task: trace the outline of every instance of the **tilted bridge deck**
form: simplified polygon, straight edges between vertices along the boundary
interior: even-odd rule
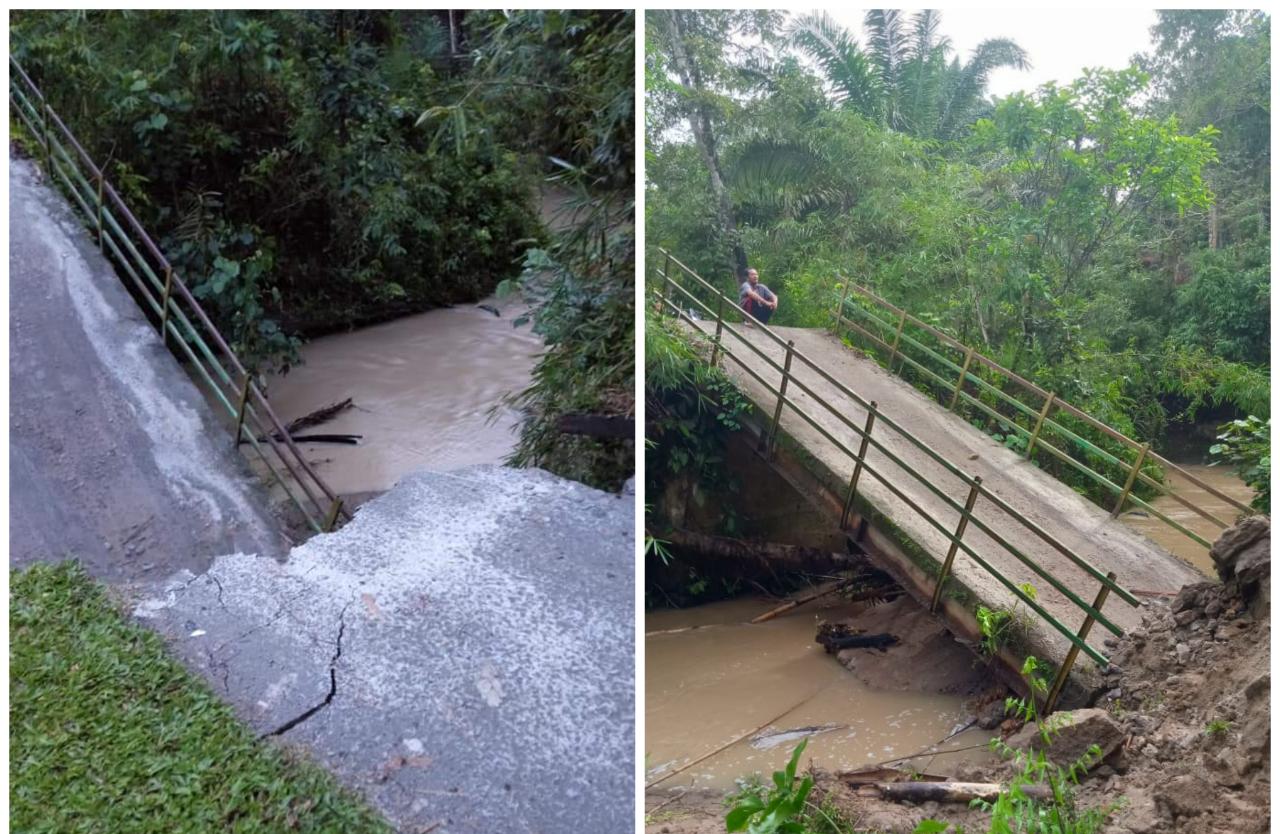
[[[1025,612],[1019,646],[1001,657],[1007,669],[1016,671],[1025,655],[1033,654],[1059,668],[1062,680],[1053,687],[1056,698],[1080,650],[1104,666],[1107,656],[1077,632],[1083,621],[1097,621],[1114,633],[1127,632],[1141,621],[1138,600],[1130,591],[1168,593],[1204,577],[1037,467],[822,330],[731,324],[723,315],[737,306],[673,259],[657,271],[664,282],[661,307],[708,336],[707,359],[718,363],[758,410],[761,447],[770,463],[831,515],[926,604],[933,603],[957,632],[976,638],[975,607]],[[709,307],[676,282],[677,270],[718,296]],[[1079,669],[1077,677],[1093,678],[1093,669]],[[1120,598],[1100,612],[1109,593]],[[877,415],[866,431],[873,404]],[[1084,692],[1075,686],[1071,701]],[[691,308],[708,318],[694,319]]]

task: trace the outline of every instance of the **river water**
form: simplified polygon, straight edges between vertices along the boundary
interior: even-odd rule
[[[877,690],[865,685],[814,642],[816,615],[831,621],[855,614],[858,607],[839,602],[822,607],[820,601],[757,626],[747,622],[778,604],[765,599],[739,599],[679,610],[649,611],[646,615],[646,784],[665,789],[690,785],[720,789],[732,788],[735,779],[757,771],[767,775],[785,764],[801,736],[775,736],[795,729],[831,725],[830,730],[811,736],[801,767],[809,762],[826,769],[855,769],[917,752],[942,739],[968,720],[960,696]],[[947,772],[960,762],[990,755],[981,751],[913,760],[916,769]],[[990,735],[972,728],[945,743],[948,750],[982,742]],[[770,736],[754,746],[751,741],[763,725]],[[693,762],[727,744],[727,748],[690,767]],[[664,782],[657,781],[683,767],[689,767]]]
[[[350,397],[354,407],[308,433],[363,435],[357,446],[298,443],[301,450],[327,484],[341,495],[386,491],[404,474],[420,469],[445,470],[473,464],[501,464],[516,446],[520,414],[501,403],[507,395],[527,389],[543,343],[528,324],[514,329],[513,320],[528,309],[517,293],[501,301],[492,297],[470,304],[412,315],[379,325],[314,339],[300,349],[304,364],[269,380],[269,395],[275,412],[286,422]],[[568,191],[546,184],[538,195],[542,220],[551,230],[562,230],[572,223],[576,204]],[[478,307],[482,304],[498,308],[500,317]]]
[[[519,414],[502,404],[503,397],[526,388],[543,343],[527,324],[515,329],[511,321],[524,309],[515,297],[502,302],[492,298],[478,302],[499,308],[500,318],[474,304],[435,310],[352,332],[317,338],[301,348],[304,364],[269,381],[270,400],[281,420],[286,422],[350,397],[354,406],[327,423],[301,433],[362,434],[358,446],[298,443],[323,479],[340,495],[387,490],[404,474],[420,469],[445,470],[478,463],[501,463],[516,445]]]
[[[1211,578],[1217,575],[1206,548],[1154,516],[1127,511],[1120,517],[1126,525],[1142,533],[1154,542]],[[1228,522],[1233,522],[1240,510],[1175,472],[1169,472],[1167,476],[1169,484],[1177,494],[1209,513]],[[1182,465],[1190,474],[1221,492],[1247,505],[1255,494],[1231,469],[1222,466]],[[1223,529],[1165,494],[1150,502],[1157,510],[1211,542],[1215,541]]]

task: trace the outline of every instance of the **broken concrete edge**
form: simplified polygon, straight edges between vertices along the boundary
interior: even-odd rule
[[[850,509],[850,539],[864,520],[868,528],[858,546],[870,546],[881,558],[881,565],[921,605],[929,607],[941,568],[940,560],[920,545],[858,492]],[[997,653],[986,658],[999,681],[1025,697],[1030,695],[1030,687],[1021,673],[1026,658],[1032,656],[1051,665],[1055,672],[1062,665],[1072,644],[1045,622],[1043,629],[1035,626],[1033,613],[1026,610],[1012,593],[1005,592],[1006,600],[995,608],[1013,613],[1013,621]],[[774,438],[774,457],[766,461],[819,511],[839,518],[848,486],[847,481],[793,437],[784,426],[779,426]],[[975,648],[983,640],[976,613],[981,598],[955,572],[947,580],[938,614],[958,640]],[[1081,706],[1102,687],[1101,673],[1087,656],[1073,666],[1058,703],[1063,707]],[[743,428],[760,442],[768,435],[769,423],[762,422],[753,415],[743,420]]]

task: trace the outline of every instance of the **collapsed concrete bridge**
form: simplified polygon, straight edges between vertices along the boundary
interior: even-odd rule
[[[1108,661],[1093,623],[1119,636],[1139,624],[1141,595],[1169,593],[1204,577],[1029,461],[825,330],[762,326],[757,322],[737,323],[736,304],[670,255],[658,265],[663,309],[706,338],[705,359],[720,366],[756,408],[745,429],[756,437],[758,454],[847,535],[850,545],[867,553],[962,638],[979,641],[978,608],[1011,612],[1018,625],[997,654],[1008,681],[1022,688],[1019,671],[1029,654],[1059,670],[1049,700],[1076,704],[1099,685],[1099,672]],[[1081,653],[1095,662],[1074,664]]]

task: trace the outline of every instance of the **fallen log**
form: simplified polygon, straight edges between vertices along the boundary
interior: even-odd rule
[[[351,445],[358,445],[358,441],[362,439],[363,435],[353,434],[321,434],[317,435],[291,435],[291,439],[297,442],[324,443],[335,443]]]
[[[825,572],[846,569],[857,566],[870,566],[864,557],[831,552],[823,549],[767,542],[754,542],[675,529],[660,536],[675,547],[693,552],[710,561],[734,563],[734,575],[742,576],[741,569],[744,564],[753,564],[766,574],[779,573]]]
[[[634,418],[611,415],[581,414],[564,414],[557,419],[557,429],[560,433],[580,435],[602,438],[611,438],[624,439],[634,437],[635,423]]]
[[[292,421],[285,426],[284,431],[292,437],[297,432],[303,429],[320,425],[333,419],[344,410],[352,407],[353,401],[350,397],[342,401],[326,406],[309,413]],[[283,439],[277,436],[277,440]]]
[[[883,651],[899,642],[899,638],[890,634],[883,633],[879,634],[853,635],[829,638],[827,642],[823,643],[828,653],[835,653],[841,650],[857,648],[874,648]]]
[[[834,587],[800,598],[788,601],[777,607],[751,620],[751,624],[765,622],[803,605],[847,587],[855,582],[859,581],[862,577],[853,577],[837,583]],[[881,587],[873,587],[851,595],[846,600],[850,603],[882,598],[893,598],[900,594],[900,590]]]
[[[931,801],[937,802],[968,803],[976,799],[992,803],[1006,787],[998,783],[936,782],[925,781],[861,782],[855,780],[846,782],[860,791],[873,790],[882,799],[920,803]],[[1035,799],[1047,799],[1051,797],[1050,787],[1046,785],[1025,785],[1020,788],[1025,795]]]
[[[847,586],[848,582],[844,580],[825,590],[811,594],[805,597],[789,601],[750,620],[750,624],[757,624],[765,622],[803,605],[836,592]]]

